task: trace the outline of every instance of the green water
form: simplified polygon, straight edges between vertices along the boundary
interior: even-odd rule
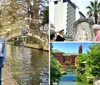
[[[49,65],[48,63],[49,53],[47,52],[34,49],[23,47],[12,46],[7,44],[6,48],[7,50],[7,70],[12,74],[13,78],[17,81],[19,85],[38,85],[42,84],[44,85],[48,85],[48,80],[49,76],[48,71],[49,73]]]

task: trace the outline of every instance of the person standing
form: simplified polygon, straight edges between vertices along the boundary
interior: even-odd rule
[[[96,24],[95,23],[92,27],[93,31],[94,32],[96,36],[94,40],[95,41],[100,41],[100,25]]]
[[[56,41],[65,41],[64,34],[64,29],[63,29],[61,30],[60,30],[58,35]]]
[[[5,44],[6,44],[4,39],[0,37],[0,85],[2,85],[2,68],[4,67],[6,60],[6,51]]]

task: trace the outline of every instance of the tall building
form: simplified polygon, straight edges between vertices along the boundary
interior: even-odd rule
[[[59,1],[54,1],[55,7],[54,20],[55,30],[56,32],[60,30],[60,29],[64,29],[64,32],[66,36],[67,41],[68,40],[73,40],[73,31],[74,33],[73,25],[77,19],[78,21],[79,18],[83,18],[84,16],[81,11],[80,13],[79,10],[77,9],[79,9],[77,5],[69,0],[57,0]]]
[[[82,44],[80,44],[78,52],[79,54],[82,53]]]

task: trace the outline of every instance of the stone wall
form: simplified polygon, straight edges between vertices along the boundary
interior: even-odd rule
[[[93,82],[94,85],[100,85],[100,77],[96,77]]]
[[[73,39],[75,41],[93,41],[94,39],[94,34],[92,30],[92,28],[93,22],[91,20],[87,19],[79,19],[79,20],[75,22],[73,28],[74,28]]]

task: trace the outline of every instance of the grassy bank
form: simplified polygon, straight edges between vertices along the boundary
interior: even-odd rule
[[[86,75],[81,74],[77,74],[77,79],[78,85],[93,85],[93,82],[92,81],[88,82],[86,76]]]

